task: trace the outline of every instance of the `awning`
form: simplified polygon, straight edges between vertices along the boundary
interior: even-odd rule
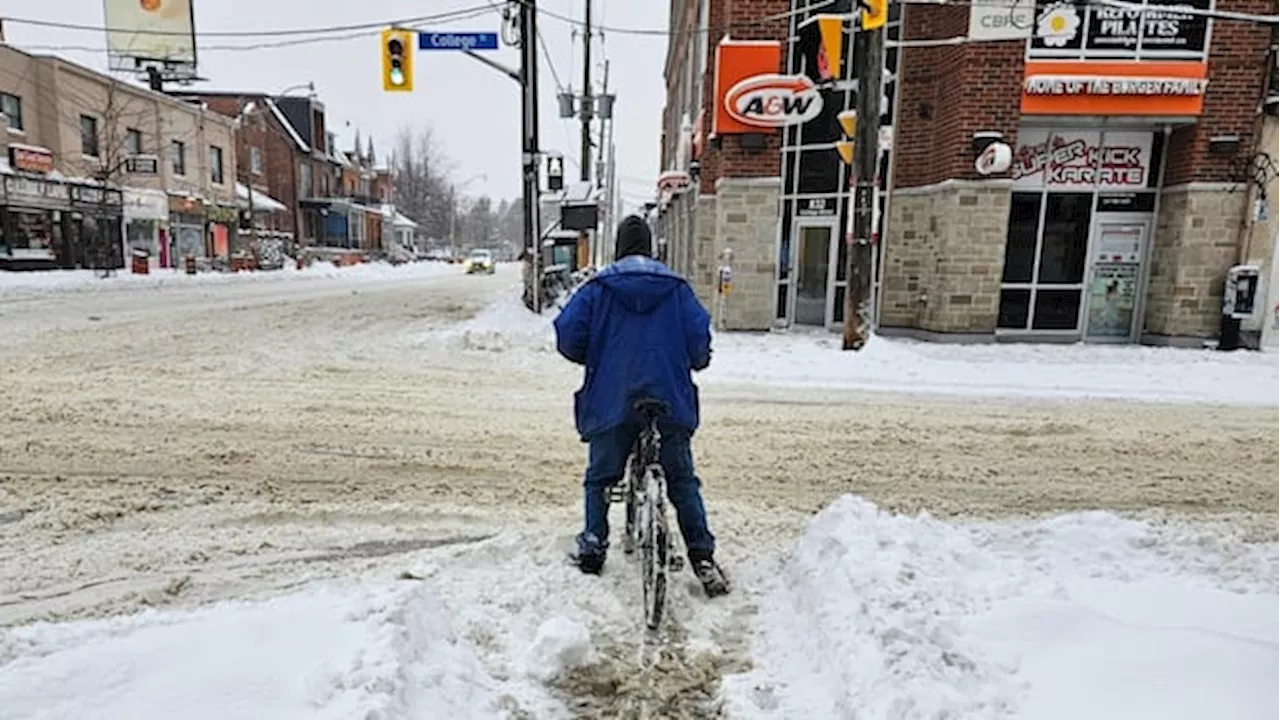
[[[288,207],[266,194],[253,189],[252,194],[253,209],[254,213],[279,212],[286,211]],[[238,204],[241,209],[249,209],[250,190],[246,185],[236,182],[236,195]]]

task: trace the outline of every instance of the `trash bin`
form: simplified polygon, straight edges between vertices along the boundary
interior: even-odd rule
[[[149,274],[149,254],[146,250],[136,249],[131,252],[131,269],[133,274]]]
[[[191,275],[195,275],[197,272],[196,256],[192,255],[184,255],[184,265],[186,274]]]

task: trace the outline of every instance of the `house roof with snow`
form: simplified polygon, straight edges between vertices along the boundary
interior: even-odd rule
[[[287,206],[266,194],[252,189],[252,200],[254,212],[281,212],[287,210]],[[249,209],[250,189],[245,185],[237,181],[235,189],[239,208]]]

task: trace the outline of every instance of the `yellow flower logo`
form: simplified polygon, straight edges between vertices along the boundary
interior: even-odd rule
[[[1067,43],[1075,37],[1081,23],[1081,19],[1074,5],[1067,3],[1056,3],[1048,8],[1040,17],[1037,24],[1037,36],[1041,38],[1046,47],[1065,47]]]

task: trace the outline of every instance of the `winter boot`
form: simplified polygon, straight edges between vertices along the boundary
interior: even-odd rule
[[[569,559],[585,574],[600,575],[607,556],[607,544],[601,543],[595,535],[584,533],[577,536],[577,552]]]
[[[689,550],[689,558],[692,570],[702,585],[707,596],[714,597],[727,594],[730,589],[729,583],[723,571],[714,560],[712,552],[704,550]]]

